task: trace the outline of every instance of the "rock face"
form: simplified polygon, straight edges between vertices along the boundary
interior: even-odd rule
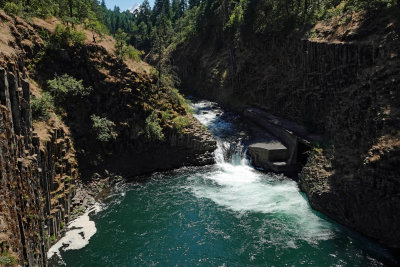
[[[166,130],[164,141],[145,140],[138,138],[137,127],[142,126],[148,114],[142,111],[152,109],[158,103],[163,103],[179,114],[184,113],[183,107],[175,103],[178,99],[170,97],[163,101],[169,91],[164,88],[155,88],[151,77],[135,73],[102,47],[95,45],[85,45],[72,52],[67,50],[58,51],[54,62],[40,62],[34,77],[46,80],[55,76],[45,76],[55,72],[73,74],[83,80],[85,85],[94,87],[95,92],[89,100],[77,102],[65,109],[70,112],[66,118],[67,123],[35,122],[33,126],[30,102],[32,88],[37,86],[29,76],[25,62],[32,63],[32,58],[38,50],[43,49],[43,42],[31,25],[16,17],[9,17],[0,10],[2,32],[0,56],[0,256],[5,257],[16,265],[37,266],[47,266],[46,250],[62,235],[64,227],[74,215],[73,206],[91,203],[94,198],[83,196],[81,191],[74,199],[78,186],[82,189],[82,172],[89,178],[100,168],[107,175],[111,172],[124,175],[128,177],[188,165],[202,165],[214,163],[213,152],[217,145],[211,134],[197,121],[192,116],[184,132]],[[117,124],[118,136],[115,141],[107,144],[100,144],[92,141],[93,137],[90,132],[91,114],[105,114]],[[105,160],[95,168],[87,162],[82,152],[78,155],[75,148],[103,156]],[[95,180],[95,185],[113,184],[113,178]],[[65,57],[57,58],[61,52]]]
[[[48,140],[42,143],[32,128],[29,82],[23,78],[27,75],[12,64],[9,64],[8,71],[0,67],[0,95],[1,99],[0,126],[0,207],[0,235],[1,253],[12,255],[20,262],[30,266],[47,266],[46,249],[60,236],[63,226],[68,222],[72,209],[71,200],[75,191],[75,183],[78,176],[71,139],[65,135],[63,129],[57,128],[52,129]]]
[[[93,88],[93,93],[83,100],[76,100],[73,105],[64,107],[68,114],[65,120],[71,131],[78,152],[78,158],[81,172],[88,178],[94,173],[102,173],[106,170],[112,173],[128,177],[190,165],[203,165],[215,163],[213,153],[216,148],[216,143],[209,131],[187,112],[172,91],[166,87],[157,88],[152,76],[134,72],[123,62],[100,45],[92,44],[83,47],[65,49],[61,51],[50,51],[42,62],[38,64],[38,75],[45,80],[53,78],[56,73],[66,73],[79,80],[83,80],[84,84]],[[189,123],[186,128],[179,132],[171,124],[160,125],[164,138],[160,140],[146,136],[146,121],[151,113],[156,113],[158,118],[169,112],[188,118]],[[108,142],[97,142],[91,131],[91,118],[92,114],[105,117],[113,122],[117,135],[115,139]]]
[[[265,36],[250,35],[240,41],[236,47],[232,47],[232,38],[223,34],[222,26],[210,24],[203,29],[207,36],[197,36],[177,49],[174,62],[178,67],[183,86],[192,94],[210,98],[240,110],[247,105],[255,106],[273,114],[305,125],[310,132],[324,136],[315,153],[321,153],[321,159],[308,162],[300,177],[300,186],[307,193],[312,207],[345,224],[391,247],[400,248],[400,237],[395,229],[399,226],[400,174],[399,167],[400,93],[398,89],[400,80],[399,41],[388,36],[398,36],[400,30],[393,24],[382,25],[372,19],[360,25],[356,35],[335,41],[311,40],[301,37],[272,34]],[[368,26],[385,29],[373,36],[368,36]]]

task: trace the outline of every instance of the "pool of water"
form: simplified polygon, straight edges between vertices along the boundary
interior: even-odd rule
[[[71,241],[69,246],[59,249],[59,257],[53,256],[50,261],[50,265],[85,266],[297,266],[301,265],[328,266],[378,266],[395,265],[394,261],[385,249],[352,231],[333,222],[310,208],[306,198],[300,191],[295,181],[282,175],[261,172],[251,167],[244,156],[246,129],[236,123],[237,117],[220,109],[215,103],[201,101],[193,104],[198,119],[210,129],[217,138],[218,148],[215,154],[216,164],[212,166],[183,168],[169,172],[152,174],[145,182],[121,184],[114,189],[111,195],[100,203],[96,210],[87,214],[81,228],[75,227],[75,231],[82,229],[81,236],[85,242]],[[85,227],[90,229],[90,236],[85,236]],[[73,246],[74,242],[85,245]]]

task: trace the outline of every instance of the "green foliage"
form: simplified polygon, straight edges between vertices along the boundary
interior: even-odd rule
[[[333,17],[338,17],[343,16],[347,12],[357,12],[363,10],[370,11],[376,9],[395,6],[398,1],[396,0],[374,0],[370,1],[356,0],[343,0],[336,4],[332,4],[333,1],[326,1],[327,3],[317,11],[315,16],[316,20],[326,19]]]
[[[21,14],[21,6],[19,6],[16,4],[12,2],[6,2],[4,6],[4,10],[7,14],[12,15],[17,15]]]
[[[51,235],[50,238],[51,243],[52,242],[56,241],[56,236],[55,235]]]
[[[94,12],[89,12],[89,17],[84,20],[84,24],[85,28],[86,29],[90,30],[92,34],[93,42],[96,43],[96,35],[98,36],[100,40],[102,40],[104,36],[104,34],[107,34],[108,32],[107,28],[99,21],[97,19],[93,13]]]
[[[174,88],[169,88],[169,95],[171,99],[171,100],[175,105],[183,107],[186,113],[192,113],[194,112],[192,108],[189,105],[189,101],[184,98],[179,92],[178,89]]]
[[[73,46],[81,45],[85,42],[86,38],[86,37],[85,33],[81,31],[75,30],[71,27],[62,25],[63,24],[58,24],[50,38],[50,43],[52,47],[56,49],[65,48]]]
[[[50,94],[46,92],[43,92],[41,98],[36,97],[32,95],[31,103],[32,115],[32,119],[38,121],[46,121],[50,118],[51,112],[54,108],[53,104],[53,100]]]
[[[125,53],[128,58],[133,60],[137,62],[139,62],[141,59],[141,57],[144,53],[144,51],[141,51],[130,45],[129,44],[126,48],[126,52]]]
[[[56,15],[56,11],[58,6],[56,0],[49,0],[45,1],[41,0],[34,0],[26,1],[14,0],[8,1],[0,0],[0,8],[5,8],[3,9],[7,12],[5,13],[21,16],[25,18],[36,17],[40,17],[44,18],[52,15]]]
[[[174,28],[174,33],[172,37],[172,41],[171,44],[172,48],[174,48],[178,45],[182,43],[186,40],[192,37],[194,37],[197,31],[197,20],[200,14],[200,9],[199,7],[195,7],[191,9],[186,11],[184,16],[183,16],[178,20],[177,21]]]
[[[162,132],[162,128],[160,125],[160,121],[156,112],[154,111],[146,118],[145,123],[145,135],[147,139],[157,141],[161,141],[165,139],[165,137],[163,133]]]
[[[179,115],[173,119],[173,125],[174,129],[176,129],[178,133],[182,134],[184,129],[186,129],[190,124],[190,120],[188,116],[183,116]]]
[[[170,110],[166,110],[161,112],[161,120],[164,124],[168,124],[174,117],[174,115]]]
[[[111,141],[116,139],[118,133],[114,130],[115,124],[111,121],[104,117],[97,116],[95,115],[91,115],[92,125],[91,130],[93,134],[94,134],[97,141],[104,143]]]
[[[9,252],[8,251],[4,251],[1,255],[0,253],[0,266],[13,266],[17,264],[17,258]]]
[[[70,104],[74,104],[75,101],[80,100],[89,95],[93,91],[92,87],[85,87],[82,80],[78,81],[74,78],[66,74],[60,76],[56,75],[54,79],[47,81],[48,90],[54,99],[55,103],[60,106],[64,106],[68,107]]]
[[[130,45],[127,45],[127,41],[128,37],[127,33],[123,32],[123,30],[122,29],[118,29],[118,30],[114,37],[116,41],[115,48],[116,54],[121,60],[127,57],[136,61],[140,61],[141,60],[140,56],[144,54],[144,52],[136,49],[136,48]]]
[[[226,28],[237,28],[241,26],[244,20],[244,16],[246,8],[247,8],[248,0],[240,0],[235,6],[231,14],[227,23],[226,24]]]
[[[116,55],[122,60],[125,54],[126,42],[128,37],[127,33],[123,32],[123,30],[122,29],[118,29],[118,30],[114,36],[115,40],[116,40],[115,47],[116,51]]]

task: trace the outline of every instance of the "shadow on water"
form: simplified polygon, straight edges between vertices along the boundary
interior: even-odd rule
[[[260,172],[251,167],[244,156],[246,131],[236,122],[237,118],[233,113],[225,112],[214,103],[203,101],[194,102],[195,116],[214,133],[218,142],[218,148],[215,154],[217,164],[203,167],[184,167],[173,171],[156,173],[136,179],[132,182],[118,185],[109,196],[103,200],[104,209],[91,217],[96,223],[98,230],[86,247],[76,251],[69,250],[60,252],[67,266],[150,266],[294,266],[299,265],[332,266],[391,266],[395,264],[387,250],[349,229],[334,222],[325,216],[311,209],[306,197],[299,190],[295,181],[282,175]]]

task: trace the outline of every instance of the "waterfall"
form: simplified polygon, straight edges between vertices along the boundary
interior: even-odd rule
[[[277,227],[275,220],[267,223],[279,228],[286,228],[288,236],[297,236],[293,239],[283,241],[291,243],[296,239],[301,239],[311,243],[317,240],[327,240],[333,234],[328,224],[312,213],[306,200],[300,195],[298,187],[294,181],[281,175],[261,173],[253,168],[245,157],[245,147],[243,138],[247,133],[240,135],[244,130],[239,128],[234,122],[236,117],[232,114],[226,113],[215,104],[207,101],[201,101],[191,105],[195,111],[195,117],[211,131],[217,140],[217,148],[215,152],[216,169],[202,177],[212,182],[212,184],[197,184],[192,189],[195,195],[200,198],[205,197],[220,205],[236,211],[257,212],[268,214],[278,214],[278,216],[285,217],[286,222],[279,222]],[[276,237],[279,242],[283,242],[281,235]],[[290,221],[290,228],[285,224]]]
[[[217,164],[222,164],[229,163],[233,165],[240,165],[247,164],[247,161],[245,157],[245,148],[240,136],[238,136],[238,129],[231,123],[233,115],[225,112],[214,103],[207,101],[202,101],[192,104],[192,108],[196,111],[195,117],[211,131],[215,137],[217,142],[217,148],[215,152],[215,160]]]
[[[329,266],[383,266],[374,252],[375,248],[367,241],[355,239],[339,227],[312,211],[307,201],[300,192],[296,182],[282,175],[262,172],[255,169],[246,161],[245,154],[247,135],[245,122],[239,122],[234,114],[222,110],[212,102],[202,101],[193,104],[195,115],[215,136],[218,148],[215,152],[216,164],[210,166],[183,168],[169,172],[151,174],[145,182],[125,184],[104,200],[98,215],[89,218],[89,213],[85,213],[84,217],[69,226],[67,236],[74,237],[72,243],[63,242],[69,246],[60,251],[67,266],[146,266],[150,265],[163,266],[263,266],[306,265]],[[85,246],[82,250],[73,250]]]

